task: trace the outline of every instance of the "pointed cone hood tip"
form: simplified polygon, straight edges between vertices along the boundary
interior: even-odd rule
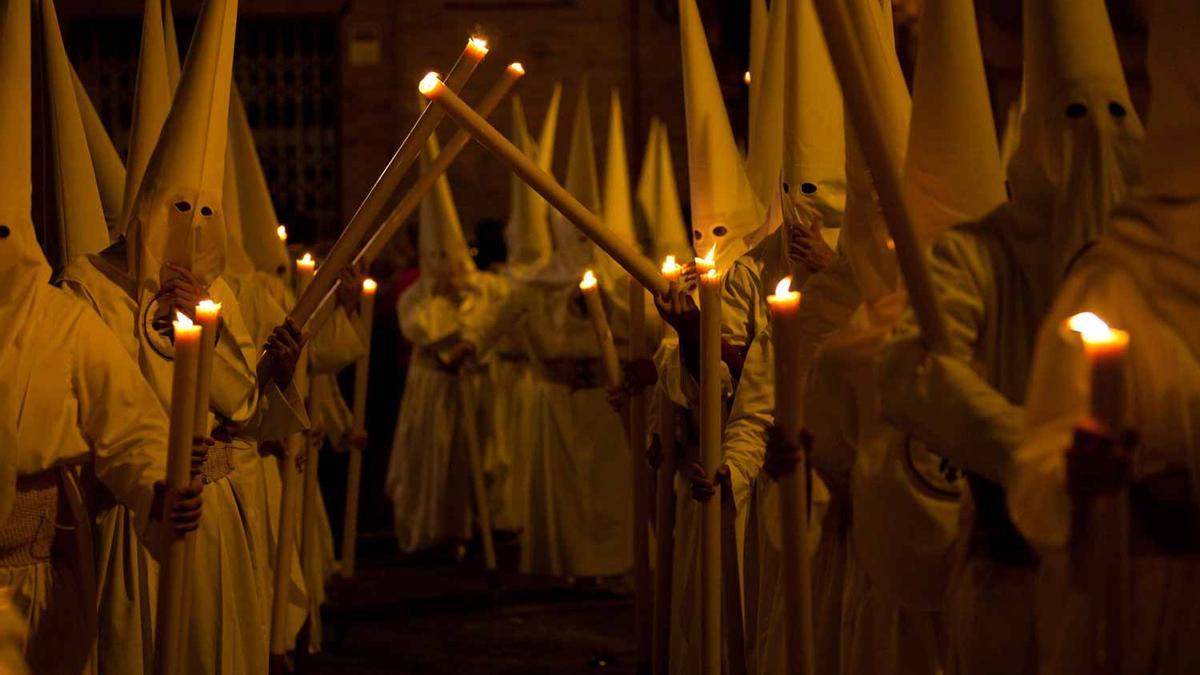
[[[127,173],[123,201],[123,211],[119,229],[122,233],[128,224],[139,188],[171,108],[173,91],[165,58],[166,49],[163,25],[161,0],[146,0],[143,18],[139,58],[133,105],[133,115],[126,164]]]
[[[434,187],[422,201],[419,214],[419,244],[420,266],[423,273],[441,276],[455,275],[475,270],[447,178],[444,173],[438,179]],[[426,172],[441,151],[435,135],[431,135],[427,141],[426,152],[422,153],[420,161],[422,173]]]
[[[573,122],[564,187],[592,212],[599,214],[603,210],[596,165],[595,150],[587,85],[584,81],[580,89]],[[594,244],[568,220],[555,210],[550,216],[550,227],[555,247],[554,264],[556,270],[567,278],[577,277],[594,259]]]
[[[116,149],[95,107],[73,67],[72,68],[76,99],[83,123],[89,153],[102,205],[110,240],[124,228],[121,221],[126,180],[126,171],[124,163]]]
[[[920,21],[920,42],[915,71],[911,122],[904,175],[906,188],[920,235],[928,238],[953,225],[981,218],[1006,200],[1000,153],[998,148],[973,4],[970,0],[926,0]]]
[[[715,243],[718,270],[727,270],[737,258],[760,240],[765,233],[763,209],[755,197],[736,143],[722,97],[700,16],[694,0],[678,0],[688,145],[689,191],[691,196],[693,241],[697,252],[707,252]]]
[[[280,239],[277,233],[279,223],[264,172],[262,168],[243,100],[235,84],[230,103],[230,144],[233,150],[237,179],[237,196],[242,227],[242,242],[247,254],[258,270],[286,278],[290,269],[290,259],[285,242]]]
[[[238,0],[207,0],[203,7],[170,110],[138,191],[132,210],[128,236],[135,245],[127,247],[141,283],[155,285],[163,262],[174,262],[190,268],[202,280],[210,282],[224,270],[226,236],[222,215],[222,197],[232,79],[232,69]]]
[[[59,264],[65,265],[77,256],[99,252],[109,245],[109,236],[83,122],[77,100],[73,72],[65,50],[53,0],[42,0],[40,4],[45,85],[48,93],[49,166],[58,230],[55,240]]]
[[[783,139],[782,176],[788,197],[798,204],[806,202],[821,214],[826,228],[839,226],[845,206],[846,183],[845,164],[845,129],[841,91],[812,0],[783,0],[787,5],[785,43],[785,90],[783,96]]]
[[[553,249],[546,214],[544,200],[524,181],[513,173],[510,177],[510,214],[505,236],[508,253],[508,267],[516,276],[523,276],[544,266],[550,259]],[[519,97],[512,95],[513,143],[536,162],[539,158],[538,147],[529,132],[523,106]]]
[[[660,261],[669,255],[676,257],[677,261],[684,262],[694,257],[695,253],[692,248],[680,205],[678,189],[673,170],[668,129],[655,117],[652,124],[642,171],[638,185],[638,203],[645,215],[650,232],[653,256]]]
[[[750,93],[751,105],[748,154],[746,164],[747,174],[760,204],[769,204],[775,199],[783,160],[785,69],[788,0],[778,0],[771,8],[769,25],[765,39],[763,63],[753,75]],[[772,228],[779,223],[772,223]]]

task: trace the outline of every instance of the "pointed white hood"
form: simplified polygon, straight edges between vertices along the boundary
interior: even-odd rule
[[[771,6],[768,22],[764,18],[762,54],[758,57],[761,63],[751,71],[749,136],[746,171],[759,204],[770,205],[776,198],[783,159],[785,64],[786,53],[788,0],[779,0]],[[777,222],[770,224],[773,230]]]
[[[624,133],[623,114],[618,92],[615,87],[611,92],[603,194],[603,219],[606,225],[624,240],[634,245],[640,252],[642,248],[635,229],[633,203]],[[612,258],[603,252],[599,252],[600,266],[605,278],[612,280],[627,274]]]
[[[285,242],[279,238],[277,231],[279,223],[265,175],[262,168],[243,100],[235,84],[230,103],[230,144],[232,148],[237,175],[237,196],[241,221],[242,246],[257,269],[286,279],[292,266]]]
[[[543,219],[535,220],[533,202],[537,196],[525,182],[513,173],[510,177],[510,211],[505,234],[505,240],[508,253],[507,264],[510,273],[518,277],[523,277],[547,263],[553,251],[547,222]],[[529,132],[523,107],[519,96],[512,94],[512,142],[534,161],[538,160],[537,146]]]
[[[688,230],[681,210],[670,150],[668,129],[658,118],[652,118],[644,160],[637,188],[637,202],[650,234],[651,254],[660,262],[668,255],[675,256],[680,264],[692,259],[695,255],[688,237]]]
[[[956,224],[978,220],[1006,201],[1004,181],[972,0],[925,0],[920,21],[920,42],[915,73],[911,124],[904,173],[906,193],[919,235],[927,239]]]
[[[83,121],[77,99],[73,72],[66,53],[53,0],[40,0],[44,73],[48,102],[47,117],[49,137],[47,159],[51,191],[55,205],[54,212],[55,227],[45,223],[48,238],[54,242],[57,264],[64,266],[76,257],[101,251],[109,246],[109,236]]]
[[[1112,206],[1121,200],[1130,188],[1140,184],[1142,127],[1130,99],[1104,0],[1025,0],[1023,14],[1024,36],[1024,97],[1019,141],[1007,169],[1015,215],[1023,237],[1048,237],[1050,246],[1044,247],[1048,277],[1040,282],[1051,289],[1059,283],[1082,248],[1105,229]]]
[[[121,222],[126,176],[126,171],[124,163],[117,151],[78,75],[72,66],[72,75],[75,87],[76,98],[83,123],[89,153],[98,188],[110,241],[115,239],[124,228]]]
[[[419,263],[422,274],[438,278],[445,278],[467,274],[474,271],[475,267],[466,242],[447,176],[442,174],[431,191],[423,198],[419,212]],[[431,135],[427,142],[426,151],[420,155],[421,171],[425,172],[441,152],[435,135]]]
[[[581,86],[573,124],[564,187],[592,212],[598,214],[603,212],[595,159],[595,146],[586,81]],[[552,283],[577,281],[586,269],[595,263],[596,246],[583,233],[557,211],[550,213],[550,229],[555,248],[551,264],[538,277]]]
[[[695,0],[679,0],[679,14],[687,133],[693,243],[698,253],[705,254],[715,245],[718,270],[727,270],[737,258],[762,239],[766,231],[763,209],[755,197],[734,137]]]
[[[120,233],[124,233],[132,214],[136,197],[145,172],[171,107],[173,89],[171,85],[165,57],[166,49],[163,31],[162,0],[145,0],[137,78],[135,88],[129,146],[126,161],[127,172],[123,200],[123,212],[119,227]]]

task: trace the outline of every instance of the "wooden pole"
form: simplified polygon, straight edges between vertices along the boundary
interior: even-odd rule
[[[568,191],[455,94],[445,83],[435,77],[427,76],[421,83],[421,92],[440,107],[482,144],[507,164],[515,173],[648,290],[657,294],[667,292],[668,284],[659,274],[657,266],[604,224],[598,217],[584,206]]]
[[[646,401],[644,392],[640,389],[631,392],[629,403],[629,447],[631,455],[632,481],[634,492],[634,517],[633,538],[635,605],[635,625],[637,640],[637,663],[640,672],[649,672],[651,665],[652,633],[652,600],[653,586],[649,550],[649,527],[651,523],[650,476],[644,457],[647,436],[646,421]],[[646,359],[645,289],[630,276],[628,289],[630,320],[628,355],[630,363]]]
[[[808,532],[807,457],[802,454],[794,471],[779,477],[782,522],[783,586],[787,631],[787,654],[788,672],[797,675],[815,675],[815,646],[812,608],[811,563],[808,548]],[[771,325],[775,360],[775,424],[783,431],[790,442],[800,446],[799,414],[803,391],[800,362],[800,323],[799,318],[800,294],[782,283],[768,299],[772,315]]]
[[[703,468],[710,479],[714,477],[722,459],[722,422],[720,334],[722,305],[721,290],[721,276],[714,270],[700,277],[699,295],[700,301],[700,455]],[[700,505],[702,514],[700,581],[702,622],[701,641],[702,654],[700,671],[702,675],[721,675],[722,634],[721,627],[721,498],[715,495]],[[737,569],[726,571],[737,574]]]
[[[874,183],[889,233],[894,243],[900,269],[926,347],[932,351],[945,352],[948,348],[948,335],[936,292],[930,276],[905,197],[900,170],[902,164],[898,148],[887,142],[883,129],[883,117],[872,91],[871,82],[865,60],[853,31],[844,0],[813,0],[826,40],[832,61],[840,81],[846,110],[856,134]]]
[[[310,287],[300,294],[289,316],[302,326],[306,324],[321,301],[331,289],[344,268],[352,262],[364,240],[370,233],[384,207],[424,148],[427,140],[442,120],[444,113],[435,106],[426,106],[380,176],[354,214],[332,249]],[[487,52],[486,41],[473,37],[467,44],[460,58],[446,78],[446,87],[457,91],[465,84]]]
[[[676,468],[676,454],[674,443],[676,412],[674,405],[664,392],[660,406],[658,435],[661,455],[657,476],[655,524],[656,545],[655,594],[653,613],[653,634],[652,651],[654,675],[667,675],[669,666],[669,654],[674,542],[675,502],[674,483]]]
[[[488,583],[494,589],[499,586],[498,566],[494,543],[490,506],[484,475],[480,440],[477,427],[477,417],[466,406],[470,397],[463,397],[460,401],[464,415],[471,412],[471,417],[466,419],[463,427],[467,437],[467,447],[470,477],[483,550],[485,567],[489,575]]]
[[[377,258],[387,244],[419,206],[423,199],[470,141],[471,137],[467,131],[458,130],[427,169],[414,184],[356,258],[356,261],[372,262]],[[520,63],[513,63],[506,68],[503,74],[476,106],[477,113],[486,118],[490,116],[525,72]]]
[[[365,421],[374,308],[377,285],[373,279],[365,279],[363,284],[359,310],[359,334],[365,346],[363,354],[356,363],[354,388],[352,433],[358,438],[366,433]],[[363,451],[356,443],[352,443],[350,448],[343,529],[340,574],[345,579],[353,578],[355,570],[358,514],[363,456]]]
[[[622,383],[622,377],[621,368],[609,322],[604,308],[597,281],[591,270],[588,270],[579,285],[590,317],[600,350],[605,379],[605,386],[610,387],[619,387]]]
[[[295,552],[295,531],[298,514],[297,491],[302,488],[296,462],[297,456],[305,450],[307,434],[302,432],[290,436],[287,441],[287,450],[281,462],[281,496],[276,545],[276,566],[274,571],[270,639],[270,656],[277,659],[284,657],[291,646],[287,633],[287,612],[292,563]],[[302,382],[307,378],[307,348],[305,347],[297,363],[293,379]],[[311,269],[297,268],[298,292],[302,294],[313,279]]]
[[[175,356],[173,376],[166,484],[169,494],[186,488],[191,480],[191,456],[195,431],[195,415],[200,357],[203,330],[181,315],[175,323]],[[157,605],[156,674],[165,675],[181,672],[184,664],[182,623],[184,610],[184,593],[186,576],[192,572],[186,559],[187,547],[186,538],[171,527],[169,516],[173,505],[169,497],[163,503],[163,525],[166,548],[159,576],[159,590]]]

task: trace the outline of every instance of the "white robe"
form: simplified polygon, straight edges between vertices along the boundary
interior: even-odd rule
[[[1134,203],[1118,217],[1109,236],[1079,262],[1059,294],[1041,330],[1029,383],[1025,436],[1009,472],[1009,505],[1018,528],[1041,550],[1044,560],[1038,586],[1038,628],[1042,674],[1069,675],[1089,673],[1084,633],[1089,627],[1089,598],[1072,590],[1065,563],[1072,507],[1065,486],[1065,451],[1071,446],[1073,429],[1090,411],[1089,369],[1078,338],[1063,329],[1063,321],[1078,312],[1093,311],[1114,327],[1130,330],[1131,338],[1123,370],[1125,385],[1125,426],[1141,435],[1130,465],[1133,483],[1167,470],[1190,474],[1194,490],[1200,465],[1200,439],[1195,421],[1200,417],[1200,357],[1195,338],[1200,277],[1196,265],[1195,227],[1200,221],[1200,208],[1195,201],[1177,206],[1146,200]],[[1144,675],[1181,675],[1200,671],[1200,603],[1200,564],[1195,557],[1156,554],[1133,557],[1133,650],[1120,672]],[[1164,229],[1187,233],[1193,240],[1180,242],[1158,233]]]
[[[460,301],[434,293],[432,279],[420,279],[401,296],[397,307],[402,333],[415,347],[400,408],[386,484],[394,506],[394,523],[401,550],[408,552],[422,550],[447,541],[471,539],[474,509],[468,449],[473,442],[481,460],[488,455],[486,444],[491,442],[492,432],[484,400],[491,390],[486,365],[491,345],[485,338],[491,332],[507,292],[507,283],[499,276],[485,272],[472,272]],[[439,364],[437,352],[451,347],[460,340],[473,344],[477,352],[462,368],[452,372]]]

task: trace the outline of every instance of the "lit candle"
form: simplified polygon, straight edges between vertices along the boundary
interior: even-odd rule
[[[191,455],[196,424],[195,419],[198,369],[201,349],[202,327],[194,323],[184,314],[177,312],[174,328],[174,354],[166,479],[166,485],[173,495],[186,488],[191,481]],[[177,672],[183,665],[183,635],[186,580],[191,572],[188,568],[186,538],[172,527],[163,527],[167,546],[159,573],[158,622],[158,659],[161,672]],[[164,523],[169,523],[168,517],[173,507],[172,500],[166,499],[163,505]]]
[[[722,436],[721,363],[721,275],[714,269],[709,269],[699,278],[700,342],[700,457],[704,471],[711,480],[721,463]],[[721,501],[715,496],[702,504],[701,561],[702,627],[701,640],[706,646],[705,663],[719,663],[722,640],[721,627]],[[736,574],[736,569],[728,572]]]
[[[364,349],[362,356],[356,362],[355,370],[352,430],[357,437],[365,433],[365,421],[374,307],[377,284],[372,278],[363,279],[359,311],[359,335],[363,341]],[[344,515],[340,573],[342,577],[348,579],[354,576],[356,556],[357,524],[362,468],[362,450],[354,442],[350,448],[349,464]]]
[[[196,321],[202,330],[200,351],[198,365],[197,391],[195,406],[195,433],[199,436],[207,436],[210,430],[208,426],[208,418],[212,365],[222,304],[206,299],[196,305]]]
[[[298,294],[303,294],[315,276],[316,262],[310,253],[306,252],[301,259],[296,260]]]
[[[579,284],[593,327],[601,353],[601,358],[605,376],[606,386],[614,387],[620,386],[622,380],[619,360],[612,334],[599,291],[597,280],[592,270],[586,270]]]
[[[628,404],[628,445],[631,453],[630,462],[634,492],[634,522],[643,525],[632,528],[634,563],[633,567],[635,628],[639,663],[649,663],[651,647],[652,590],[653,586],[650,560],[649,531],[645,524],[650,523],[653,509],[651,498],[651,474],[645,462],[645,452],[647,445],[647,428],[646,397],[643,389],[637,387],[630,392]],[[647,357],[646,317],[646,290],[632,278],[628,277],[628,292],[629,327],[628,336],[628,359],[631,364],[639,362]]]
[[[796,638],[788,643],[789,673],[813,673],[812,656],[814,647],[811,596],[811,571],[807,545],[807,458],[802,455],[796,469],[779,477],[782,527],[785,534],[782,542],[784,603],[788,632]],[[803,376],[801,372],[799,311],[801,294],[791,288],[792,277],[785,277],[768,297],[774,353],[775,423],[792,443],[799,445],[800,425],[800,410],[803,388]]]
[[[746,86],[751,86],[752,77],[750,71],[745,71],[743,78],[743,80]]]
[[[665,257],[661,270],[661,275],[667,281],[672,283],[677,282],[681,279],[682,268],[677,263],[675,256],[669,255]]]
[[[279,224],[276,229],[277,236],[282,242],[287,243],[288,237],[286,226],[282,224]]]
[[[1115,436],[1123,430],[1124,418],[1124,378],[1123,367],[1130,337],[1128,332],[1112,328],[1094,313],[1084,312],[1071,317],[1068,321],[1068,327],[1079,334],[1090,366],[1091,390],[1091,416],[1102,424],[1108,433]]]
[[[715,243],[704,258],[696,257],[694,262],[696,267],[697,272],[702,278],[711,271],[715,270],[715,259],[716,245]]]

